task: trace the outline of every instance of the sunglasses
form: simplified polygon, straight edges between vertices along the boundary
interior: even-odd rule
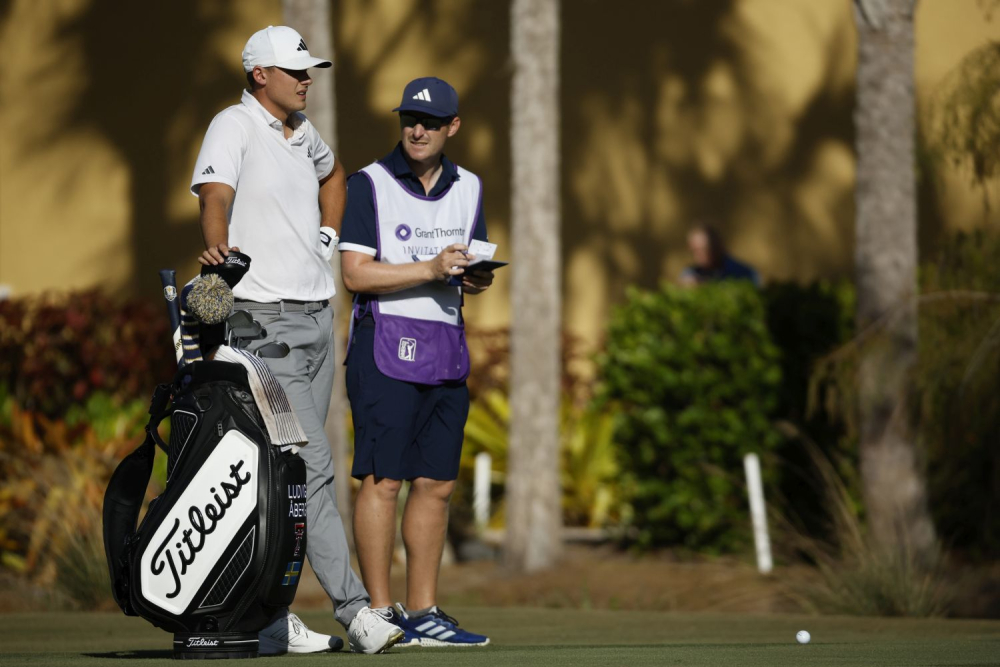
[[[443,127],[450,124],[453,119],[452,117],[441,118],[432,116],[418,115],[407,113],[400,113],[400,123],[402,128],[412,128],[419,124],[423,126],[425,130],[431,131],[435,131],[439,130]]]
[[[311,78],[307,70],[294,70],[288,69],[281,67],[276,67],[276,69],[279,69],[286,74],[300,82],[302,82]]]

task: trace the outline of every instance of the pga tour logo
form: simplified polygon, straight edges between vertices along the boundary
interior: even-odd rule
[[[406,361],[413,362],[415,361],[415,355],[417,340],[410,338],[400,338],[398,354],[399,359]]]
[[[142,589],[147,601],[176,616],[184,612],[246,520],[257,508],[257,445],[239,431],[229,430],[167,514],[143,552],[140,565]]]

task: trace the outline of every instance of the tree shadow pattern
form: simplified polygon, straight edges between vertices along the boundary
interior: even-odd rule
[[[115,149],[127,164],[130,175],[131,223],[127,249],[131,253],[132,275],[127,288],[151,295],[159,289],[157,270],[191,262],[202,246],[197,216],[175,221],[168,216],[168,202],[176,188],[187,188],[192,167],[189,148],[219,110],[239,100],[240,79],[212,48],[214,38],[237,9],[237,3],[203,3],[196,0],[174,0],[168,3],[114,2],[93,1],[77,17],[60,28],[59,40],[79,43],[87,77],[67,114],[69,122],[58,131],[68,133],[97,130]],[[196,138],[178,128],[193,128]],[[110,256],[101,261],[114,262],[119,260]]]

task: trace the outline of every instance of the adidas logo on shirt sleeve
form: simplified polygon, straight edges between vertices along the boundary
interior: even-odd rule
[[[208,166],[202,173],[202,175],[207,175],[214,174],[216,173],[212,166]]]

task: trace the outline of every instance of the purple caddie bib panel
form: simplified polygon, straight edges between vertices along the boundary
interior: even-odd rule
[[[376,303],[375,314],[374,359],[378,369],[387,376],[398,380],[420,384],[437,385],[449,382],[462,382],[468,377],[470,370],[470,360],[463,326],[379,313]]]

